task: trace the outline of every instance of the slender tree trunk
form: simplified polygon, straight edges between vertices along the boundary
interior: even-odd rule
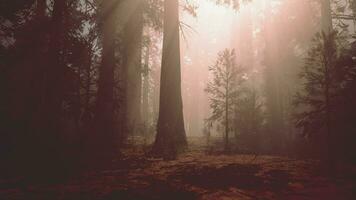
[[[160,100],[159,117],[157,127],[157,134],[153,149],[153,152],[158,155],[162,156],[166,159],[174,159],[179,151],[183,150],[187,145],[187,143],[184,125],[182,100],[181,89],[181,76],[179,30],[179,5],[178,0],[165,0],[164,5],[164,28],[162,61],[160,91]]]
[[[335,147],[336,142],[336,138],[332,129],[333,126],[332,121],[331,97],[332,87],[331,89],[332,80],[330,76],[330,69],[332,64],[333,57],[331,57],[335,55],[330,55],[327,48],[332,48],[331,45],[334,41],[331,41],[335,39],[330,35],[334,33],[331,33],[330,31],[329,35],[325,35],[324,42],[324,55],[323,59],[324,63],[324,79],[325,83],[324,92],[325,105],[326,125],[326,162],[327,162],[330,175],[334,175],[336,163],[336,153],[337,149]]]
[[[126,0],[123,7],[125,8],[124,12],[125,12],[128,18],[124,22],[124,46],[125,50],[124,62],[123,64],[125,69],[126,81],[126,86],[125,90],[126,98],[126,118],[127,128],[128,134],[134,134],[140,123],[141,125],[141,101],[142,79],[142,62],[141,64],[142,53],[143,23],[143,0]]]
[[[227,79],[226,85],[226,89],[225,106],[225,151],[228,151],[228,146],[229,144],[228,145],[229,139],[229,115],[228,117],[229,113],[229,102],[228,98],[229,94],[229,82]]]
[[[328,165],[328,168],[331,173],[335,171],[335,155],[336,151],[334,143],[336,138],[334,137],[332,129],[331,111],[330,98],[330,68],[331,67],[333,58],[326,52],[326,48],[330,48],[331,40],[331,35],[333,31],[331,12],[331,7],[330,0],[321,0],[321,31],[325,34],[324,39],[324,64],[325,86],[324,90],[326,122],[326,161]]]
[[[160,72],[157,68],[158,64],[155,62],[153,62],[152,65],[151,70],[152,68],[151,76],[153,79],[153,89],[151,98],[152,106],[152,115],[154,119],[153,119],[154,121],[158,120],[159,106],[159,98],[160,80]]]
[[[334,166],[335,162],[334,157],[335,153],[334,144],[333,146],[334,141],[333,134],[331,128],[331,118],[330,99],[330,91],[329,82],[330,84],[329,71],[327,65],[325,68],[325,83],[326,81],[324,93],[325,101],[326,117],[326,121],[327,141],[327,150],[328,162],[330,170],[330,171],[334,171]]]
[[[92,67],[91,69],[92,64],[91,62],[91,58],[93,54],[92,55],[92,50],[88,48],[88,52],[87,56],[89,56],[85,59],[89,60],[86,62],[88,63],[85,67],[85,74],[86,78],[85,83],[83,83],[85,87],[85,93],[84,110],[84,119],[87,120],[89,116],[89,111],[91,95],[91,88],[92,80],[91,73]],[[87,122],[86,120],[85,124]]]
[[[146,144],[146,139],[148,131],[148,126],[149,120],[148,122],[149,116],[149,60],[150,48],[151,47],[147,46],[145,57],[145,60],[143,72],[144,77],[143,86],[143,92],[142,99],[143,97],[142,105],[142,109],[144,128],[144,132],[145,142]]]

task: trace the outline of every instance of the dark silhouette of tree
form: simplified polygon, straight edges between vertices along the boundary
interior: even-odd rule
[[[49,17],[45,15],[46,6],[44,0],[35,1],[22,1],[12,2],[8,4],[3,2],[1,4],[0,24],[1,31],[4,35],[0,35],[1,44],[8,44],[0,47],[0,55],[1,59],[0,70],[0,80],[1,84],[0,89],[3,95],[0,101],[0,113],[1,123],[0,121],[1,142],[4,149],[1,153],[6,153],[9,159],[8,162],[4,162],[4,166],[14,161],[17,162],[32,156],[36,156],[36,146],[30,150],[26,147],[36,144],[39,134],[33,134],[38,131],[33,129],[33,120],[38,112],[42,93],[40,90],[42,82],[40,81],[43,64],[47,51],[43,50],[48,46],[48,25]],[[32,13],[33,17],[29,18],[26,14],[28,12]],[[9,22],[10,26],[5,23]]]
[[[340,50],[340,55],[337,61],[336,66],[337,70],[335,75],[336,79],[340,86],[336,96],[337,102],[335,106],[336,111],[332,113],[334,117],[335,121],[335,128],[338,134],[336,142],[337,151],[336,151],[338,159],[354,160],[356,157],[355,137],[356,130],[354,125],[356,117],[356,106],[354,103],[356,100],[356,96],[354,91],[356,91],[356,61],[354,57],[356,54],[356,43],[353,42],[348,45],[346,49]]]
[[[114,115],[114,71],[116,66],[115,55],[115,38],[117,18],[117,11],[120,1],[116,0],[107,0],[102,3],[101,13],[102,33],[102,57],[101,66],[99,70],[99,76],[98,89],[95,112],[95,130],[90,139],[90,146],[93,154],[99,154],[98,157],[106,157],[115,153],[118,141],[117,132],[115,132]]]
[[[186,135],[184,127],[183,110],[181,90],[180,50],[179,33],[179,5],[178,0],[164,0],[164,14],[163,37],[162,68],[161,68],[160,99],[159,114],[156,139],[153,148],[153,153],[163,157],[166,159],[174,159],[179,151],[183,150],[187,145]]]
[[[336,63],[337,57],[336,32],[327,35],[326,33],[317,34],[313,41],[313,45],[309,52],[303,69],[300,76],[303,81],[303,92],[297,93],[294,102],[296,106],[302,106],[306,110],[295,115],[296,122],[296,126],[302,129],[303,134],[307,136],[316,135],[325,139],[325,156],[327,154],[330,166],[334,164],[335,154],[335,138],[336,140],[335,119],[333,116],[333,112],[335,112],[336,98],[336,92],[341,88],[335,76],[337,69]]]

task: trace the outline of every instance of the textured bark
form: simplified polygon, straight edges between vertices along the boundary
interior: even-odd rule
[[[178,151],[179,151],[186,147],[187,143],[184,125],[181,89],[180,49],[179,34],[179,7],[178,0],[165,0],[164,5],[164,27],[163,46],[160,89],[160,104],[156,138],[153,149],[153,152],[167,159],[174,159]]]

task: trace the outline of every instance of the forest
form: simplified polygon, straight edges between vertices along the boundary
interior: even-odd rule
[[[0,0],[0,199],[9,200],[248,200],[256,199],[347,200],[356,199],[356,0]]]

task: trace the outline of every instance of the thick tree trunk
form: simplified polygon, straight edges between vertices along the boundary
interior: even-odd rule
[[[175,159],[177,152],[183,150],[187,145],[185,130],[184,126],[183,111],[181,88],[180,50],[179,31],[179,7],[178,0],[165,0],[164,5],[164,28],[162,61],[160,91],[160,104],[156,138],[153,149],[153,153],[163,156],[166,159]]]
[[[28,168],[35,163],[33,160],[29,163],[23,160],[28,160],[29,155],[33,155],[33,158],[40,155],[35,151],[40,148],[38,144],[39,140],[36,138],[41,136],[39,132],[43,126],[41,119],[39,108],[43,106],[40,101],[42,96],[42,92],[41,88],[43,87],[42,76],[45,64],[48,44],[48,38],[43,36],[48,36],[47,23],[47,17],[45,13],[47,7],[45,0],[37,0],[35,3],[34,18],[22,26],[26,28],[26,32],[21,31],[14,35],[16,39],[15,46],[16,51],[15,56],[22,59],[12,60],[9,62],[0,62],[0,90],[2,93],[0,100],[0,145],[5,151],[0,152],[0,158],[7,157],[9,160],[3,162],[0,168],[10,166],[14,160],[23,162],[15,164],[20,167],[25,166]]]
[[[52,17],[50,27],[48,54],[48,58],[47,62],[43,63],[42,68],[43,68],[41,80],[42,80],[41,85],[42,89],[40,102],[39,113],[35,127],[37,133],[41,135],[41,140],[46,141],[46,144],[41,144],[49,149],[44,151],[51,151],[56,154],[59,150],[61,123],[61,116],[63,97],[63,86],[65,66],[64,64],[62,52],[63,48],[64,28],[63,22],[66,8],[66,1],[62,0],[54,1]]]

